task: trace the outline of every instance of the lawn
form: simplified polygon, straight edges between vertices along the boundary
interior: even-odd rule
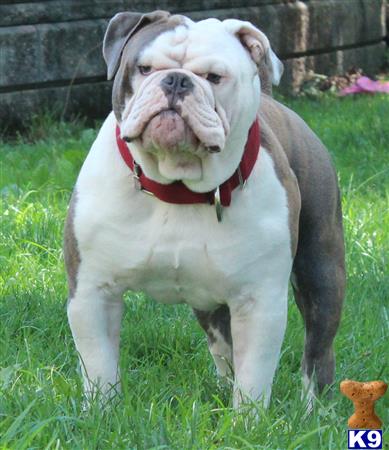
[[[311,416],[305,416],[300,396],[300,363],[303,341],[302,322],[292,298],[289,307],[289,321],[280,364],[276,374],[271,405],[268,411],[261,411],[258,424],[248,418],[244,420],[231,409],[230,386],[217,380],[203,333],[187,306],[162,306],[139,294],[127,294],[126,303],[127,311],[123,322],[121,361],[124,398],[106,411],[95,404],[87,413],[82,410],[81,384],[77,369],[77,359],[66,317],[66,287],[61,245],[63,224],[68,200],[79,169],[97,130],[88,128],[80,121],[68,124],[55,123],[46,119],[37,121],[29,132],[13,141],[0,142],[1,179],[0,316],[0,449],[218,449],[347,449],[346,421],[353,411],[352,404],[338,393],[340,380],[347,378],[363,381],[377,379],[389,380],[388,352],[389,344],[389,98],[364,96],[356,99],[325,98],[320,100],[288,100],[289,105],[303,117],[330,149],[337,169],[342,190],[347,252],[348,289],[342,322],[336,341],[337,361],[336,382],[332,399],[320,398]],[[386,425],[384,439],[389,446],[389,393],[377,403],[377,412]]]

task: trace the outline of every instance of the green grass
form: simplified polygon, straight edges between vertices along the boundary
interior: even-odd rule
[[[362,380],[383,379],[389,381],[388,353],[389,293],[388,259],[389,249],[389,102],[386,97],[365,97],[356,99],[288,100],[290,106],[303,116],[331,150],[341,182],[347,247],[348,287],[343,319],[336,342],[337,360],[336,384],[332,399],[320,399],[311,417],[305,417],[300,397],[300,364],[303,340],[303,325],[291,298],[288,327],[269,411],[260,411],[260,422],[256,424],[231,410],[230,386],[217,381],[204,336],[188,307],[159,305],[139,294],[126,297],[127,312],[123,323],[121,361],[123,384],[123,397],[119,403],[104,411],[95,404],[88,413],[82,412],[82,396],[76,356],[65,312],[66,288],[61,246],[63,222],[70,193],[78,171],[96,133],[95,129],[85,129],[82,123],[58,124],[46,120],[35,124],[30,132],[12,142],[0,143],[2,209],[1,213],[0,394],[0,449],[245,449],[341,449],[347,447],[346,420],[352,412],[352,404],[338,393],[338,383],[345,378]],[[386,445],[389,445],[389,394],[377,403],[377,411],[385,423]]]

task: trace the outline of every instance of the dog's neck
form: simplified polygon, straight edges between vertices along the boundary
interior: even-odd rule
[[[259,122],[257,118],[250,128],[248,135],[240,160],[236,166],[231,176],[224,180],[220,183],[212,186],[209,190],[202,192],[193,190],[181,181],[177,181],[170,183],[161,183],[148,177],[143,170],[141,165],[137,163],[130,149],[124,140],[120,136],[120,126],[116,127],[116,137],[118,148],[123,159],[132,172],[139,189],[155,196],[161,200],[170,203],[182,204],[205,203],[217,203],[219,200],[222,206],[229,206],[231,199],[231,192],[238,186],[243,187],[251,172],[257,159],[260,146],[260,137]]]

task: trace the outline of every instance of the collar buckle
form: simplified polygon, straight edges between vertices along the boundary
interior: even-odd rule
[[[133,173],[134,185],[135,189],[151,196],[156,196],[151,192],[143,188],[140,178],[141,174],[141,168],[139,164],[135,162],[135,159],[133,162],[134,169],[133,167]]]
[[[133,175],[134,185],[135,189],[140,191],[142,190],[142,186],[140,180],[141,170],[139,165],[134,161],[133,164],[133,170],[132,177]]]

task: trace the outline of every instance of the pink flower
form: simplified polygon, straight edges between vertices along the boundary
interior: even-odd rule
[[[367,93],[372,94],[377,93],[389,93],[389,82],[384,82],[374,81],[369,78],[365,76],[361,76],[353,85],[342,89],[338,94],[342,96],[359,93]]]

